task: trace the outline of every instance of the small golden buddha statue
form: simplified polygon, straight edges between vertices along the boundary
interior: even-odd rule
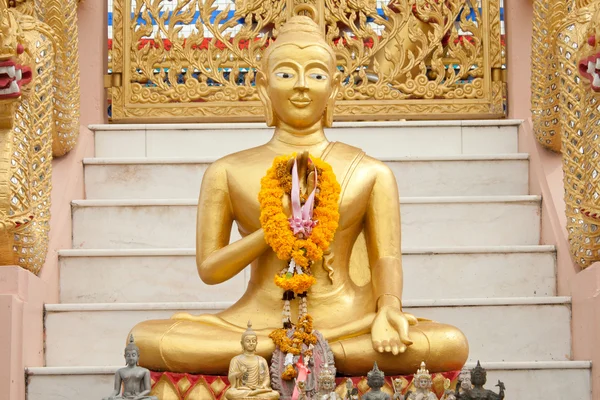
[[[228,375],[230,386],[225,394],[225,398],[229,400],[254,399],[279,399],[279,393],[271,389],[270,384],[270,380],[269,367],[267,362],[263,357],[256,355],[256,351],[258,340],[256,333],[252,329],[252,325],[250,321],[246,330],[242,335],[241,342],[243,353],[234,357],[230,363]]]
[[[348,375],[363,375],[369,371],[374,361],[391,374],[410,374],[418,368],[422,360],[426,360],[432,371],[460,370],[468,357],[468,345],[463,333],[451,326],[417,318],[402,311],[403,276],[402,272],[399,199],[395,177],[383,162],[367,156],[361,150],[342,143],[329,143],[322,128],[332,125],[335,98],[342,82],[337,69],[335,52],[325,40],[318,25],[307,16],[294,16],[281,27],[277,40],[268,47],[263,56],[263,69],[257,73],[256,84],[265,107],[268,125],[276,127],[272,139],[264,145],[229,155],[214,162],[204,174],[198,206],[196,248],[198,273],[205,283],[216,284],[226,282],[251,264],[251,276],[245,293],[239,301],[220,313],[195,316],[182,312],[167,320],[144,321],[133,328],[142,351],[141,364],[151,369],[193,373],[222,374],[227,371],[229,362],[238,352],[236,344],[248,318],[252,318],[259,343],[257,354],[269,359],[275,348],[268,334],[281,326],[282,293],[272,279],[287,266],[287,261],[280,260],[265,240],[259,217],[261,212],[258,196],[263,178],[277,156],[308,152],[330,164],[341,187],[338,227],[329,248],[328,262],[319,261],[310,267],[317,282],[310,288],[310,308],[314,326],[329,342],[338,372]],[[243,238],[230,244],[230,233],[234,220]],[[299,163],[298,170],[307,172],[305,156]]]

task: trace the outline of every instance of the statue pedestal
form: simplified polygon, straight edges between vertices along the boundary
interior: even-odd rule
[[[151,372],[152,394],[162,400],[224,400],[224,393],[229,386],[229,382],[226,376],[202,375],[196,375],[184,373],[158,372]],[[432,389],[440,399],[444,393],[444,384],[446,380],[450,381],[453,388],[461,371],[452,371],[450,372],[432,374],[433,384]],[[408,390],[414,390],[412,385],[413,375],[406,375],[402,376],[386,376],[386,385],[381,389],[389,394],[393,394],[392,380],[399,378],[403,380],[403,394]],[[349,377],[358,389],[361,396],[368,390],[366,377]],[[337,387],[336,392],[343,396],[345,392],[346,377],[336,378]]]

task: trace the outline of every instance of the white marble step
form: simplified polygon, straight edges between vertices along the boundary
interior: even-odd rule
[[[206,285],[197,277],[195,249],[180,249],[89,250],[85,249],[63,250],[59,252],[60,264],[60,303],[133,303],[182,301],[186,302],[205,301],[235,301],[243,294],[249,276],[247,271],[220,285]],[[542,297],[555,295],[555,250],[553,246],[498,246],[500,247],[408,248],[403,249],[404,299],[435,299],[501,297]]]
[[[562,361],[570,359],[570,297],[548,297],[542,298],[453,299],[441,300],[405,300],[404,309],[418,316],[452,324],[460,328],[470,341],[470,360],[527,361]],[[122,362],[122,347],[128,332],[136,323],[144,320],[169,318],[174,312],[184,310],[195,314],[216,312],[227,307],[232,303],[206,303],[54,304],[46,305],[46,366],[118,365]]]
[[[437,196],[520,195],[528,194],[528,154],[505,154],[503,155],[464,155],[452,156],[387,158],[383,159],[395,174],[400,194],[404,196]],[[95,158],[84,160],[86,199],[171,198],[193,198],[197,197],[204,172],[215,159],[149,158]]]
[[[523,400],[548,400],[552,399],[591,400],[591,382],[590,377],[591,365],[590,361],[532,362],[486,362],[482,360],[482,364],[487,371],[488,384],[486,388],[497,390],[494,386],[499,379],[506,384],[506,399]],[[28,368],[28,400],[51,400],[100,399],[109,395],[112,389],[114,372],[120,367],[72,367],[62,368],[58,367]],[[467,367],[472,368],[475,364],[469,363]]]
[[[425,121],[339,122],[335,123],[333,128],[325,130],[329,140],[340,141],[359,147],[373,157],[388,157],[426,155],[487,154],[517,153],[518,145],[517,130],[522,120],[483,120],[481,121]],[[218,157],[265,143],[272,137],[273,129],[262,123],[222,123],[220,124],[110,124],[89,126],[95,133],[95,157]]]
[[[403,247],[491,246],[504,245],[538,245],[540,235],[540,196],[501,196],[477,197],[461,196],[457,197],[445,197],[401,198],[402,240]],[[196,199],[142,200],[131,200],[80,200],[72,202],[73,226],[73,248],[104,249],[149,248],[184,248],[195,247]],[[240,237],[235,228],[232,233],[233,241]]]

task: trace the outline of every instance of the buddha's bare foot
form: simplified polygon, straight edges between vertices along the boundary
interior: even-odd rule
[[[373,323],[371,331],[372,343],[374,350],[380,353],[386,352],[390,352],[395,355],[405,352],[408,346],[412,345],[413,343],[408,334],[409,330],[409,325],[415,325],[418,323],[417,318],[410,314],[404,313],[395,307],[383,306],[378,312]]]

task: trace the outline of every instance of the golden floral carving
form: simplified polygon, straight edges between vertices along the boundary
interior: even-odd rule
[[[293,12],[310,13],[320,22],[327,39],[335,49],[344,86],[339,95],[336,119],[349,119],[414,117],[420,110],[435,111],[438,118],[463,117],[504,117],[505,97],[499,97],[491,75],[491,68],[503,69],[499,0],[484,0],[481,9],[464,0],[393,0],[379,10],[374,0],[275,0],[271,2],[252,0],[236,0],[234,9],[217,9],[216,0],[115,0],[113,14],[112,73],[119,76],[110,87],[113,122],[138,118],[158,122],[176,117],[189,121],[217,121],[230,117],[220,109],[234,110],[240,121],[262,119],[252,103],[258,100],[254,84],[255,71],[260,65],[263,51],[270,41],[276,40],[279,27]],[[380,102],[393,103],[391,107],[379,107]],[[430,100],[440,106],[429,106]]]

